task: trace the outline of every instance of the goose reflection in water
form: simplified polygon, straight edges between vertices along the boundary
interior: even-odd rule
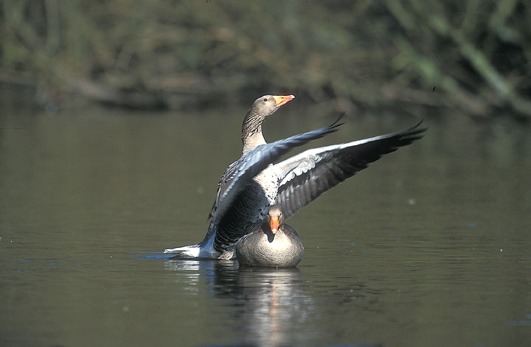
[[[206,300],[206,306],[211,308],[208,312],[211,321],[219,322],[218,328],[238,338],[228,341],[213,341],[205,346],[268,346],[315,345],[315,340],[337,340],[336,332],[330,331],[330,324],[336,323],[321,321],[327,314],[318,310],[324,303],[318,301],[326,300],[327,306],[341,316],[343,310],[356,310],[362,318],[369,312],[381,315],[379,299],[383,291],[369,287],[364,283],[353,280],[346,284],[337,283],[331,286],[329,282],[315,281],[315,273],[310,281],[304,278],[304,270],[297,268],[267,268],[239,267],[238,261],[200,260],[170,260],[165,261],[165,269],[175,273],[176,282],[199,300]],[[348,343],[341,346],[362,347],[380,346],[378,344]],[[214,302],[204,296],[206,290],[210,294]],[[339,323],[350,329],[348,325],[339,318]]]
[[[239,269],[237,261],[213,261],[179,260],[164,262],[167,270],[179,272],[179,282],[188,281],[187,288],[192,291],[199,291],[203,288],[207,288],[216,299],[227,301],[231,318],[225,324],[233,325],[230,330],[238,332],[239,340],[231,342],[227,345],[285,346],[292,336],[294,331],[300,330],[315,311],[314,299],[304,291],[302,273],[298,268],[280,269]],[[207,287],[203,282],[206,278]],[[216,341],[215,346],[221,346]]]

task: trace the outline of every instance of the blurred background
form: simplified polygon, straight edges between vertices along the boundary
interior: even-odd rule
[[[0,346],[429,346],[528,346],[531,336],[531,138],[529,128],[531,113],[531,2],[522,0],[394,0],[266,1],[0,0]],[[347,113],[340,131],[310,144],[313,148],[402,130],[424,118],[425,138],[385,157],[299,211],[288,223],[298,231],[306,248],[304,259],[294,271],[244,271],[235,263],[165,260],[160,253],[166,248],[195,243],[204,238],[217,183],[226,166],[241,156],[240,130],[244,114],[254,100],[265,93],[297,96],[263,124],[268,142],[332,123],[340,112]]]
[[[176,109],[252,99],[266,92],[287,92],[319,102],[328,102],[339,111],[379,110],[389,108],[416,114],[437,113],[441,108],[460,112],[471,117],[492,117],[500,113],[521,120],[531,118],[531,68],[529,61],[531,50],[531,7],[526,0],[496,1],[379,0],[314,2],[302,0],[282,2],[258,1],[112,1],[2,0],[0,7],[0,82],[3,92],[13,92],[15,86],[30,90],[31,100],[51,110],[69,103],[90,101],[136,109]]]

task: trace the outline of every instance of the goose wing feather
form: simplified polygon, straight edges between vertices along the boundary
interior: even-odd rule
[[[377,160],[386,154],[395,151],[400,147],[405,146],[422,137],[426,128],[418,128],[422,122],[422,121],[409,128],[402,131],[347,143],[311,149],[276,164],[277,175],[281,178],[276,203],[280,205],[286,219],[292,216],[296,211],[305,206],[325,192],[356,173],[364,169],[371,163]]]
[[[233,222],[237,220],[243,221],[247,224],[248,216],[242,216],[241,209],[242,205],[249,205],[248,200],[252,200],[255,198],[246,196],[243,192],[253,182],[253,178],[270,165],[276,161],[283,155],[293,148],[302,145],[336,131],[344,123],[338,123],[341,117],[329,126],[296,135],[268,144],[261,145],[243,155],[240,159],[230,165],[223,175],[218,186],[217,195],[210,216],[212,220],[210,224],[209,231],[205,237],[205,240],[209,238],[212,232],[217,232],[215,247],[219,249],[223,249],[227,246],[236,241],[246,233],[246,228],[232,225],[229,227],[219,224],[225,222],[228,218],[223,221],[223,217],[228,214],[239,217],[229,218]],[[249,190],[249,194],[258,194],[255,187],[254,189]]]

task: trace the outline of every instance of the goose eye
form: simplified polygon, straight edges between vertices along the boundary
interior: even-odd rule
[[[263,102],[267,102],[268,100],[268,98],[264,98],[263,101]]]

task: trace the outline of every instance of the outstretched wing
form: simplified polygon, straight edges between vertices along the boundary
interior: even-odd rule
[[[216,200],[214,204],[211,216],[215,222],[221,218],[231,206],[234,199],[251,181],[258,174],[290,150],[297,147],[336,131],[344,123],[339,123],[340,118],[329,126],[296,135],[268,144],[261,145],[246,153],[238,160],[230,165],[223,175],[219,185]]]
[[[256,202],[262,200],[260,196],[264,194],[262,188],[252,179],[290,150],[338,130],[342,123],[338,123],[341,117],[333,123],[326,127],[300,134],[268,144],[261,145],[243,155],[239,160],[230,165],[222,177],[218,189],[217,197],[212,210],[209,230],[202,243],[206,242],[213,237],[212,233],[216,233],[214,244],[214,248],[219,251],[224,250],[248,232],[248,225],[255,222],[252,214],[259,210],[261,206],[253,206]]]
[[[400,147],[408,145],[422,137],[427,128],[418,129],[422,121],[415,125],[402,131],[338,145],[334,145],[308,150],[274,165],[278,176],[282,177],[278,192],[276,203],[280,205],[286,219],[328,190],[356,173],[364,169],[371,163],[377,160],[386,154],[395,151]]]

